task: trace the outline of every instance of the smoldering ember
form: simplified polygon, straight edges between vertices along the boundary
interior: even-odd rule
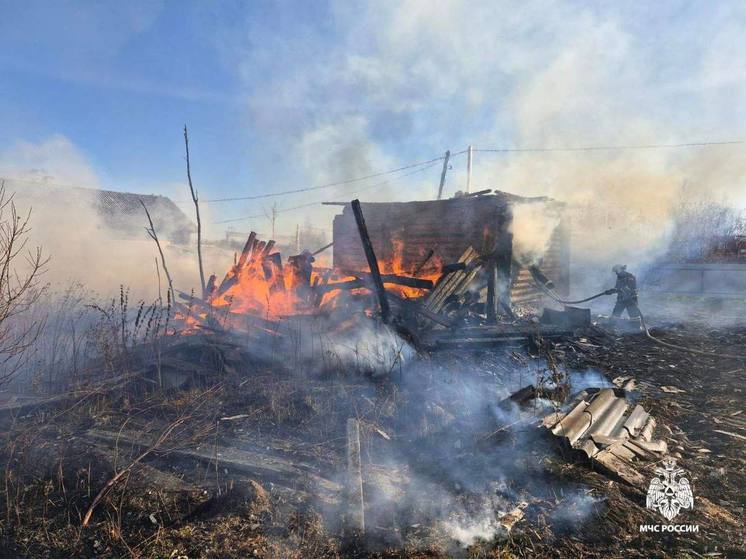
[[[732,22],[744,21],[744,10],[723,3],[717,15],[661,5],[650,11],[555,2],[536,8],[477,1],[468,3],[284,3],[76,4],[72,10],[48,2],[0,6],[0,45],[23,56],[23,63],[1,56],[0,110],[6,131],[0,150],[0,558],[256,558],[744,557],[746,306],[746,222],[743,209],[746,79],[732,61],[745,43]]]

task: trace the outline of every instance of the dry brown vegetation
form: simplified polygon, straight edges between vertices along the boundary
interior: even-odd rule
[[[738,390],[737,375],[701,378],[688,371],[723,366],[715,359],[682,356],[633,336],[611,340],[603,337],[555,347],[549,359],[517,352],[487,351],[465,357],[464,353],[442,354],[433,361],[419,361],[378,379],[336,368],[308,376],[252,355],[241,345],[204,336],[199,340],[171,338],[161,346],[162,361],[190,356],[202,372],[177,389],[160,389],[152,362],[152,342],[130,345],[118,330],[121,349],[100,364],[106,367],[128,353],[128,375],[73,382],[65,399],[3,411],[2,506],[1,537],[8,557],[447,557],[458,555],[473,557],[640,557],[732,556],[739,553],[743,454],[727,437],[711,431],[723,421],[738,421],[737,406],[726,394]],[[514,425],[483,406],[510,387],[547,382],[566,367],[581,369],[592,365],[611,377],[628,371],[629,359],[647,363],[640,374],[645,405],[654,410],[692,478],[698,505],[686,521],[700,523],[702,534],[656,538],[639,534],[639,523],[655,521],[639,491],[588,468],[526,422]],[[345,449],[344,423],[349,416],[361,420],[368,524],[366,541],[350,541],[343,538]],[[444,529],[445,523],[468,519],[486,508],[497,516],[521,501],[528,503],[512,530],[462,548]],[[709,402],[715,408],[705,428],[695,420],[698,391],[661,395],[660,386],[686,382],[698,377],[703,395],[723,394],[726,400]],[[742,332],[721,339],[680,331],[689,343],[735,345],[743,342]]]

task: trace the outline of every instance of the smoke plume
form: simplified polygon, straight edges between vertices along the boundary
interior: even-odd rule
[[[130,288],[133,296],[150,300],[158,298],[158,274],[155,262],[157,248],[144,229],[148,223],[144,212],[118,220],[114,229],[97,208],[95,189],[102,187],[102,181],[83,153],[67,138],[57,135],[39,143],[19,142],[0,155],[0,168],[9,178],[4,181],[6,191],[14,196],[14,202],[21,216],[31,212],[31,233],[28,240],[28,247],[40,246],[49,258],[44,279],[59,289],[78,283],[100,296],[109,297],[118,293],[120,284]],[[197,263],[193,245],[177,245],[169,242],[168,230],[160,230],[159,235],[162,239],[167,265],[177,287],[187,292],[199,285]],[[227,269],[232,255],[216,250],[206,250],[206,272]],[[161,292],[165,297],[166,279],[161,269]]]

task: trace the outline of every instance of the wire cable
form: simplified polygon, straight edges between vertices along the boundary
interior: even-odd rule
[[[650,144],[628,145],[617,145],[566,147],[532,148],[488,148],[480,149],[474,148],[472,152],[511,153],[531,152],[535,153],[558,152],[606,151],[644,150],[649,149],[665,149],[714,146],[737,145],[742,145],[746,144],[746,140],[735,140],[733,141],[695,142],[672,144]]]
[[[378,186],[384,186],[402,178],[426,171],[434,166],[437,162],[437,160],[424,167],[419,168],[392,178],[365,186],[357,190],[353,195],[356,195],[362,192]],[[263,217],[267,217],[266,214],[256,214],[258,215],[247,216],[214,222],[212,224],[222,224],[247,220],[248,219],[254,219]],[[277,214],[321,204],[321,201],[317,201],[288,208],[284,208],[277,211]]]
[[[259,195],[201,200],[201,202],[208,203],[215,203],[235,201],[262,199],[282,196],[312,191],[359,182],[373,178],[396,173],[406,170],[418,167],[429,166],[443,160],[446,156],[441,156],[429,160],[413,163],[394,169],[379,172],[355,178],[327,183],[319,185],[277,192]],[[452,157],[458,154],[452,154]]]

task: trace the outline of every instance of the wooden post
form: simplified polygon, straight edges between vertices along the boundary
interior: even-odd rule
[[[272,238],[276,237],[275,236],[275,227],[276,219],[278,212],[277,204],[275,202],[272,207],[271,224],[272,222]]]
[[[347,487],[347,495],[348,505],[346,521],[348,535],[362,536],[365,532],[364,505],[362,478],[362,471],[360,441],[359,424],[358,419],[351,418],[347,419],[347,460],[348,464]]]
[[[487,263],[486,267],[487,279],[487,293],[486,308],[487,324],[496,324],[497,320],[499,301],[499,295],[497,292],[497,264],[495,258],[491,257]]]
[[[511,302],[511,283],[513,278],[512,269],[513,256],[512,253],[512,233],[505,231],[501,237],[502,241],[497,244],[499,248],[495,258],[496,264],[496,284],[501,288],[498,294],[497,309],[502,308],[509,316],[512,315]]]
[[[380,271],[373,247],[369,237],[367,229],[362,212],[359,200],[356,199],[351,202],[351,205],[358,229],[365,254],[369,267],[375,290],[378,297],[381,310],[381,318],[384,323],[388,322],[390,313],[390,309],[385,290],[381,277]]]
[[[466,194],[470,193],[472,173],[473,152],[473,148],[470,144],[468,147],[467,170],[467,180],[465,192]]]
[[[439,201],[442,197],[448,165],[450,157],[450,152],[448,149],[445,153],[444,161],[441,175],[440,180],[437,198]]]

